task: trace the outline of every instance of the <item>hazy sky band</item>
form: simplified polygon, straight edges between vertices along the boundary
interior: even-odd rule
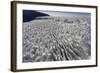
[[[91,16],[91,13],[87,13],[79,12],[65,12],[61,11],[63,12],[59,11],[46,11],[38,10],[40,11],[36,11],[39,12],[44,13],[49,15],[52,16]]]

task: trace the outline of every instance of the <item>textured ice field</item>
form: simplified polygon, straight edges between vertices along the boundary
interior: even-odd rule
[[[53,61],[62,61],[67,60],[65,61],[74,60],[79,60],[90,59],[91,57],[91,24],[90,17],[57,17],[46,16],[42,17],[39,17],[32,21],[23,23],[23,37],[22,35],[23,41],[23,62],[36,62]]]

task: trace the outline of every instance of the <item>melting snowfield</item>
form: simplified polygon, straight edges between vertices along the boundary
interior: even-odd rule
[[[79,60],[83,60],[90,59],[91,57],[91,24],[90,17],[58,17],[46,16],[42,16],[44,17],[37,17],[37,18],[33,20],[28,22],[24,22],[23,25],[23,37],[22,35],[23,41],[23,61],[24,63],[29,62],[37,62],[54,61],[62,61]]]

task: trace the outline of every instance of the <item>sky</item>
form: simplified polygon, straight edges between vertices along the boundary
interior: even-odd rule
[[[84,13],[80,12],[82,13],[78,12],[67,12],[55,11],[44,11],[41,10],[37,12],[45,13],[51,16],[90,16],[92,14],[90,13]]]

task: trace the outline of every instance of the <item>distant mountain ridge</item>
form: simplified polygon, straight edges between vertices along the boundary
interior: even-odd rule
[[[37,17],[46,16],[50,16],[47,14],[43,13],[31,10],[23,10],[23,22],[27,22],[32,20],[36,18]]]

